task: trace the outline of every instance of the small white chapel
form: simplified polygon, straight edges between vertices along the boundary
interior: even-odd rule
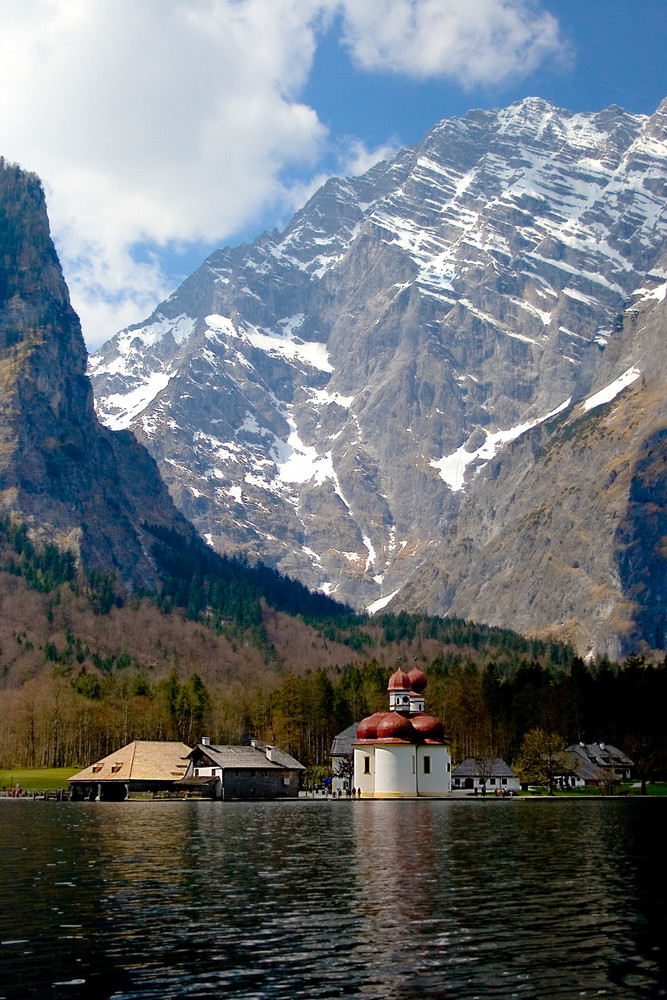
[[[377,713],[362,720],[357,727],[357,736],[354,746],[354,787],[360,791],[362,797],[385,798],[446,797],[451,792],[451,756],[443,725],[438,719],[425,713],[424,691],[427,684],[427,676],[416,667],[408,673],[399,668],[388,680],[389,711]]]

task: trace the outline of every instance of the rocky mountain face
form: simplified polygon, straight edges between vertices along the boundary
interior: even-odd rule
[[[50,234],[43,193],[38,178],[0,160],[0,511],[26,523],[34,540],[52,541],[74,553],[83,569],[95,568],[115,576],[119,584],[155,588],[157,576],[150,548],[156,539],[143,527],[144,523],[170,528],[188,538],[195,534],[174,506],[151,457],[130,431],[113,432],[99,424],[94,411],[92,389],[86,373],[87,357],[78,318],[74,313]]]
[[[461,615],[532,632],[572,637],[581,651],[617,653],[659,640],[662,626],[649,608],[664,577],[660,459],[663,438],[664,298],[666,283],[667,101],[650,117],[629,114],[615,106],[595,114],[573,114],[533,98],[502,110],[477,111],[435,126],[423,140],[359,177],[327,181],[282,233],[264,233],[252,245],[216,251],[146,322],[120,332],[89,361],[98,415],[110,428],[132,428],[154,457],[177,505],[217,550],[250,552],[277,568],[360,608],[401,607]]]

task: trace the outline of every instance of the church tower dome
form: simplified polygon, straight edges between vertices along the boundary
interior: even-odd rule
[[[416,666],[407,674],[411,684],[410,707],[411,714],[419,713],[423,713],[425,708],[424,691],[427,685],[427,676]]]
[[[408,674],[400,668],[392,674],[388,682],[389,702],[390,711],[408,713],[410,712],[411,692],[411,683]]]
[[[415,666],[407,675],[411,684],[411,690],[419,694],[423,693],[427,685],[428,679],[424,672]]]

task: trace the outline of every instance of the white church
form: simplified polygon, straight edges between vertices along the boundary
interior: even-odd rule
[[[426,675],[416,667],[408,673],[399,668],[391,677],[388,686],[390,711],[377,713],[362,720],[357,727],[357,738],[354,745],[354,785],[361,793],[362,797],[385,798],[441,797],[449,795],[451,788],[451,755],[441,722],[424,711],[424,691],[427,684]]]

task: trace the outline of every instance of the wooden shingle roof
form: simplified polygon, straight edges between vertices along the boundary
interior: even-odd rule
[[[134,741],[70,777],[69,782],[142,781],[173,781],[183,776],[187,766],[187,756],[190,752],[190,748],[182,742],[148,741]]]

